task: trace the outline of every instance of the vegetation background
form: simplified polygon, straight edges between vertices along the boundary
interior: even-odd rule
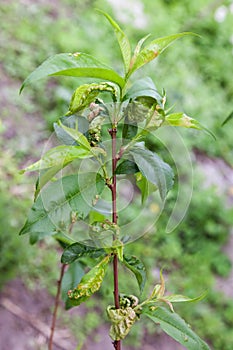
[[[111,29],[101,16],[95,12],[95,8],[103,9],[116,19],[135,43],[148,32],[157,37],[184,31],[191,31],[200,34],[202,38],[186,39],[178,42],[141,73],[152,77],[159,91],[166,88],[169,106],[175,103],[174,110],[183,110],[200,121],[215,133],[217,140],[213,141],[207,134],[184,130],[180,133],[192,157],[194,174],[193,181],[194,188],[191,203],[184,220],[178,228],[170,234],[163,232],[176,196],[175,192],[169,196],[165,210],[155,228],[154,234],[147,235],[132,245],[132,251],[142,258],[151,273],[148,277],[152,285],[159,280],[159,268],[164,268],[168,282],[167,288],[171,292],[181,293],[193,297],[208,289],[208,296],[203,302],[186,307],[179,307],[179,311],[193,326],[197,332],[216,350],[231,350],[233,346],[233,293],[232,253],[233,193],[232,122],[222,127],[222,122],[233,110],[232,100],[233,90],[232,68],[233,64],[233,2],[210,0],[183,1],[167,0],[117,0],[56,0],[52,1],[44,0],[0,0],[1,33],[0,38],[0,144],[1,148],[0,163],[0,314],[0,349],[46,349],[46,331],[32,330],[32,319],[28,316],[33,315],[49,328],[50,314],[57,281],[60,253],[49,238],[40,247],[28,245],[27,237],[19,237],[18,232],[24,221],[33,198],[33,183],[36,175],[20,176],[17,170],[40,157],[45,142],[51,133],[53,122],[65,113],[72,93],[77,84],[75,80],[62,78],[41,82],[26,91],[19,97],[18,90],[25,77],[46,58],[56,53],[82,51],[93,54],[120,70],[119,61],[120,54],[116,41],[112,41]],[[106,286],[97,297],[90,299],[87,307],[65,313],[61,310],[59,325],[60,345],[57,349],[74,349],[76,344],[83,350],[100,349],[109,341],[106,337],[107,327],[103,299],[112,299],[112,291]],[[182,349],[166,337],[154,333],[154,326],[145,322],[143,328],[136,327],[125,343],[124,349],[141,349],[144,341],[144,350],[159,349]],[[130,291],[137,288],[122,270],[122,286]],[[27,313],[26,321],[22,321],[22,312],[19,316],[12,315],[16,305]],[[157,147],[164,157],[170,157],[160,144],[151,140],[151,147]],[[69,341],[61,330],[70,326]],[[73,317],[71,328],[69,317]],[[12,302],[11,308],[6,299]],[[62,341],[67,343],[61,348]]]

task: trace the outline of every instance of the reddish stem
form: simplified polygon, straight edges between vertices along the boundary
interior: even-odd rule
[[[117,164],[116,143],[116,136],[117,130],[116,128],[112,128],[110,132],[112,139],[112,222],[116,224],[117,224],[117,217],[116,198],[116,177],[115,173]]]
[[[112,128],[109,132],[111,136],[112,140],[112,183],[110,189],[111,187],[112,197],[112,222],[116,224],[117,224],[117,220],[118,218],[117,214],[116,199],[116,177],[115,173],[118,159],[117,157],[116,146],[116,138],[117,130],[116,128]],[[114,298],[115,308],[118,309],[120,308],[119,301],[119,297],[118,276],[118,258],[117,254],[114,254],[113,264],[114,282]],[[121,350],[121,341],[114,341],[113,345],[114,345],[115,350]]]
[[[57,282],[57,291],[54,305],[54,309],[52,317],[52,321],[51,325],[49,341],[48,348],[48,350],[52,350],[53,344],[53,340],[55,328],[57,316],[57,313],[59,304],[61,289],[61,285],[63,277],[65,272],[66,266],[65,264],[62,264],[61,267],[59,280]]]

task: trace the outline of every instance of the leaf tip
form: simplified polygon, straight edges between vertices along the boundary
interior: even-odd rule
[[[93,9],[100,14],[104,15],[106,18],[108,16],[107,13],[102,10],[98,8]]]
[[[230,121],[233,117],[233,110],[224,121],[223,121],[221,125],[222,127]]]
[[[25,86],[25,82],[24,81],[19,90],[19,94],[20,96]]]

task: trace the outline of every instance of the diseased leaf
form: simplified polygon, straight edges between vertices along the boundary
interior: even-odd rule
[[[124,79],[115,72],[115,71],[92,56],[84,53],[76,52],[78,53],[63,53],[54,55],[50,57],[45,61],[30,74],[23,83],[21,87],[20,92],[21,93],[25,86],[29,85],[38,80],[50,76],[63,76],[84,77],[99,78],[97,79],[107,80],[117,84],[122,88],[125,83]]]
[[[62,295],[62,299],[65,303],[65,306],[66,310],[71,308],[73,306],[69,299],[67,294],[68,290],[75,288],[80,281],[84,274],[85,273],[83,268],[81,264],[77,261],[69,265],[69,267],[65,272],[62,281],[61,289],[62,291],[61,297]]]
[[[83,245],[83,244],[77,242],[67,247],[64,251],[61,258],[61,262],[66,264],[70,264],[76,260],[84,256],[91,256],[92,258],[96,258],[104,254],[105,253],[104,249],[92,247],[92,246]]]
[[[109,82],[100,82],[102,83],[97,83],[85,84],[78,87],[73,94],[71,100],[69,108],[69,110],[66,114],[66,116],[69,116],[74,114],[83,110],[87,107],[93,102],[94,102],[98,95],[102,92],[109,92],[112,94],[114,102],[116,102],[118,93],[117,89],[115,85]]]
[[[137,166],[133,161],[128,160],[124,160],[117,166],[115,174],[133,174],[139,172],[139,170]]]
[[[110,258],[110,256],[106,256],[102,261],[93,268],[86,274],[83,276],[80,282],[75,289],[72,289],[67,292],[68,296],[72,305],[76,306],[87,300],[91,295],[97,291],[98,291],[101,286]]]
[[[129,41],[127,37],[123,31],[115,21],[106,13],[100,10],[97,10],[101,13],[106,17],[112,26],[115,32],[116,37],[118,41],[118,43],[120,47],[124,63],[125,71],[125,73],[127,73],[130,65],[131,57],[131,49]]]
[[[153,309],[146,307],[148,308],[143,308],[142,312],[145,316],[149,317],[152,321],[159,325],[165,333],[166,332],[170,336],[189,350],[210,350],[209,346],[201,339],[179,315],[163,307],[158,307]]]
[[[78,218],[84,219],[88,214],[92,208],[92,200],[103,191],[105,185],[105,181],[99,174],[93,173],[83,173],[85,174],[72,175],[64,177],[57,181],[52,183],[43,191],[40,194],[33,205],[29,213],[28,218],[23,228],[21,229],[20,234],[24,234],[29,233],[32,238],[31,242],[34,243],[39,239],[41,239],[48,235],[52,235],[61,232],[68,232],[71,221],[71,217],[74,212]]]
[[[133,272],[137,280],[141,294],[143,290],[145,285],[146,279],[146,270],[145,266],[142,261],[140,261],[137,257],[133,256],[125,256],[124,254],[123,261],[124,265],[130,270]]]
[[[131,156],[132,156],[140,171],[146,178],[150,182],[158,187],[160,194],[162,200],[164,200],[166,196],[168,191],[172,188],[173,184],[173,179],[174,175],[172,170],[170,166],[166,163],[156,154],[145,148],[144,143],[138,143],[129,151]]]
[[[111,326],[109,334],[112,340],[117,341],[124,339],[127,336],[135,322],[139,319],[137,314],[132,307],[128,307],[116,309],[115,307],[110,305],[107,309],[107,314],[111,322]]]
[[[182,32],[184,33],[180,33],[160,38],[154,40],[149,43],[145,48],[141,50],[129,72],[128,77],[133,73],[133,72],[154,59],[160,54],[169,46],[175,41],[178,39],[187,35],[196,35],[196,34],[189,32]]]
[[[125,120],[126,121],[130,124],[137,124],[147,119],[150,114],[151,107],[156,104],[155,103],[154,99],[150,97],[138,97],[137,99],[133,100],[130,102],[125,110],[126,117]]]
[[[47,152],[42,157],[39,161],[36,162],[24,169],[19,172],[23,173],[27,171],[36,171],[53,167],[57,167],[59,170],[63,168],[68,164],[74,160],[77,159],[83,159],[92,157],[93,155],[90,151],[85,148],[81,146],[71,146],[61,145],[51,149]]]
[[[182,112],[180,113],[176,113],[170,114],[165,117],[165,122],[170,125],[173,126],[179,126],[187,128],[193,128],[199,130],[203,130],[205,131],[215,139],[216,139],[215,135],[208,129],[196,120],[186,115],[186,114]]]

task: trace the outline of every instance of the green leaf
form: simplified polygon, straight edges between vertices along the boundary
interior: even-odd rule
[[[140,173],[136,174],[136,184],[139,189],[140,189],[142,198],[142,203],[143,205],[146,201],[149,195],[154,192],[158,189],[158,187],[147,180],[146,177],[145,177],[141,175],[143,174]]]
[[[105,253],[104,249],[97,248],[90,246],[84,245],[80,243],[76,242],[65,249],[63,253],[61,258],[61,262],[66,264],[70,264],[76,260],[84,256],[91,256],[92,258],[96,258],[104,254]]]
[[[168,295],[167,297],[167,295],[163,298],[165,299],[172,303],[183,302],[196,302],[202,300],[207,294],[207,292],[206,292],[201,295],[195,298],[190,298],[186,296],[180,295]]]
[[[110,259],[110,256],[106,256],[102,261],[93,268],[86,274],[83,277],[80,282],[75,289],[72,289],[68,291],[68,296],[70,300],[71,304],[76,306],[87,300],[92,294],[99,290],[106,272],[107,267]]]
[[[70,163],[62,163],[58,165],[51,167],[52,168],[42,170],[39,174],[39,176],[36,182],[36,186],[34,196],[34,201],[37,198],[41,190],[49,181],[53,179],[56,174],[63,168]]]
[[[133,66],[141,50],[141,48],[143,44],[148,38],[151,34],[149,34],[147,35],[138,41],[138,42],[135,48],[133,56],[130,63],[130,69],[129,69],[130,71]]]
[[[165,332],[170,336],[189,350],[210,350],[209,346],[193,331],[192,331],[190,327],[178,314],[174,313],[167,309],[163,307],[158,307],[154,310],[149,308],[144,308],[142,311],[143,314],[148,317],[154,322],[160,326],[164,332]]]
[[[123,242],[117,239],[113,241],[113,244],[112,249],[113,247],[115,252],[116,251],[119,261],[123,262],[124,257],[123,259],[124,246]]]
[[[159,103],[161,103],[162,99],[162,97],[158,92],[154,83],[150,77],[146,77],[141,79],[136,80],[133,84],[128,90],[123,99],[125,100],[130,99],[135,99],[141,97],[150,97],[157,101]]]
[[[77,218],[84,219],[88,214],[92,208],[92,200],[103,191],[105,185],[105,181],[99,174],[93,173],[83,173],[85,174],[72,175],[64,177],[57,181],[52,183],[44,190],[40,194],[33,205],[29,213],[28,218],[24,226],[20,231],[20,235],[28,233],[31,235],[33,244],[34,243],[45,236],[55,234],[59,232],[68,232],[71,222],[71,217],[73,212],[77,213]]]
[[[82,159],[89,158],[93,156],[92,152],[81,146],[73,146],[61,145],[54,148],[53,148],[47,152],[45,154],[40,160],[34,163],[21,171],[21,173],[23,173],[27,171],[34,171],[55,167],[60,170],[61,169],[71,162],[76,159]]]
[[[61,297],[62,295],[62,300],[65,302],[66,310],[71,308],[73,305],[71,304],[67,294],[68,290],[75,288],[80,281],[84,274],[84,270],[82,266],[79,262],[75,262],[71,264],[70,263],[69,267],[63,276],[61,288],[62,292]]]
[[[131,58],[131,49],[129,41],[126,35],[125,34],[116,22],[106,13],[100,10],[97,10],[101,13],[106,17],[112,26],[115,32],[116,37],[118,41],[118,43],[120,47],[124,63],[125,71],[125,73],[127,73],[129,69]]]
[[[106,155],[106,153],[103,148],[97,147],[92,147],[86,137],[80,132],[79,132],[77,128],[78,126],[77,124],[76,129],[69,128],[60,123],[59,122],[59,126],[61,126],[64,131],[70,136],[79,144],[85,149],[89,151],[92,155],[92,156],[97,157],[99,154]]]
[[[139,170],[137,166],[133,161],[128,160],[124,160],[117,166],[115,174],[133,174],[139,172]]]
[[[83,110],[96,100],[97,96],[102,92],[109,92],[112,94],[114,102],[117,101],[117,97],[118,93],[117,89],[115,85],[109,82],[100,82],[102,83],[97,83],[85,84],[78,87],[73,94],[71,100],[69,108],[69,110],[66,114],[67,116],[72,115]]]
[[[126,267],[133,272],[137,280],[141,294],[143,290],[145,285],[146,279],[146,270],[145,266],[142,261],[140,261],[137,257],[133,256],[125,256],[124,254],[124,257],[123,262]]]
[[[173,179],[174,175],[172,170],[170,166],[166,163],[156,154],[145,148],[144,143],[138,143],[129,151],[134,160],[143,176],[145,176],[147,180],[158,187],[160,194],[162,200],[164,200],[168,191],[172,188],[173,184]]]
[[[91,147],[86,137],[79,131],[78,130],[78,124],[76,124],[76,128],[70,128],[62,124],[60,120],[58,123],[59,126],[81,146],[89,151],[91,150]]]
[[[53,237],[57,241],[58,241],[63,249],[64,249],[72,244],[76,242],[73,237],[69,234],[65,234],[61,232],[57,232],[59,233],[54,234]]]
[[[233,119],[233,110],[223,122],[221,125],[222,126],[223,126],[227,123],[232,119]]]
[[[183,37],[187,35],[196,35],[196,34],[189,32],[184,32],[182,33],[174,34],[172,35],[156,39],[150,42],[145,48],[141,50],[129,72],[128,77],[136,70],[154,59],[176,40]]]
[[[89,127],[89,123],[87,119],[82,116],[79,116],[73,115],[71,116],[67,117],[62,117],[60,120],[61,123],[67,127],[73,129],[75,129],[77,124],[78,124],[78,128],[80,133],[84,134],[87,133]],[[77,143],[74,139],[74,138],[67,134],[63,128],[58,125],[58,123],[54,123],[53,126],[54,126],[54,130],[58,139],[64,144],[67,145],[77,145]]]
[[[92,225],[93,223],[100,222],[104,222],[105,218],[106,219],[104,215],[94,210],[92,210],[89,214],[89,224]]]
[[[176,113],[170,114],[165,117],[165,122],[170,125],[173,126],[179,126],[187,128],[193,128],[199,130],[204,130],[216,140],[216,138],[214,134],[200,123],[196,120],[186,115],[185,113],[181,112],[180,113]]]
[[[20,92],[21,93],[25,86],[31,84],[40,79],[50,76],[63,76],[82,77],[99,78],[97,79],[107,80],[117,84],[122,88],[125,84],[124,79],[115,72],[115,71],[92,56],[84,53],[77,52],[73,54],[71,53],[63,53],[54,55],[50,57],[45,61],[38,67],[26,78],[21,87]]]
[[[123,144],[127,144],[129,140],[131,140],[136,136],[138,131],[138,127],[136,122],[129,122],[128,118],[126,116],[122,131],[122,134]]]

